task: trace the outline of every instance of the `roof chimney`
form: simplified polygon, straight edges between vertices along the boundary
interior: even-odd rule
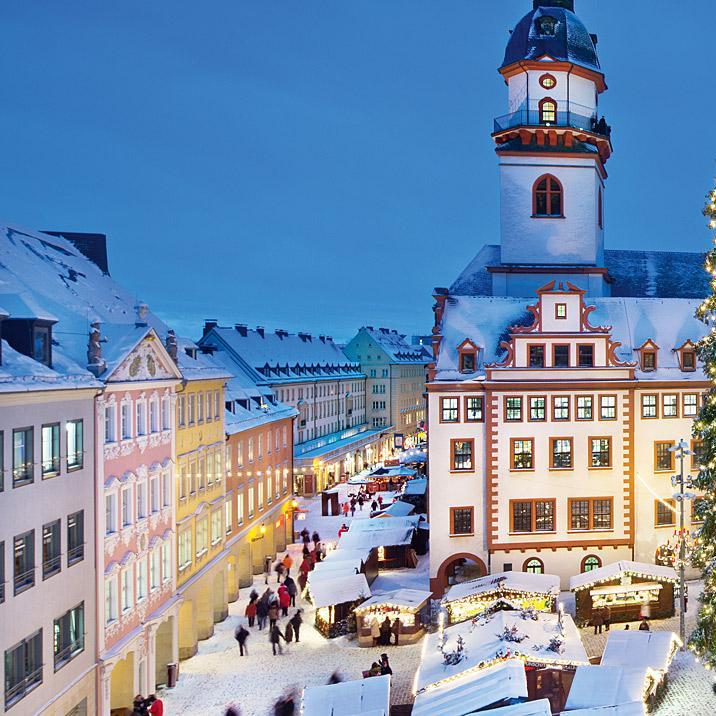
[[[175,364],[178,364],[178,351],[176,335],[174,329],[169,329],[165,341],[165,346],[168,353],[171,358]]]
[[[248,332],[248,328],[246,324],[241,324],[237,323],[234,327],[237,332],[243,337],[246,337]]]
[[[256,329],[257,334],[261,337],[264,338],[265,336],[265,330],[263,326],[257,326]]]
[[[218,323],[216,319],[205,319],[202,337],[205,337],[213,328],[217,327]]]
[[[288,332],[286,330],[282,329],[277,329],[276,328],[275,333],[282,341],[283,338],[288,336]]]
[[[137,318],[135,321],[135,327],[147,327],[148,324],[146,319],[149,311],[149,306],[145,303],[141,302],[134,306],[137,314]]]

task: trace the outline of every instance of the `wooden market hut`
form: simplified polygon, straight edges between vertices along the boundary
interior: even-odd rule
[[[354,520],[351,524],[349,530],[340,537],[340,548],[371,550],[377,550],[378,568],[383,569],[400,568],[409,567],[413,568],[417,566],[417,558],[414,542],[418,518],[412,516],[403,518],[393,517],[385,517]]]
[[[530,608],[543,612],[554,612],[560,589],[560,578],[555,575],[508,571],[489,575],[453,585],[442,600],[447,611],[449,624],[453,624],[470,619],[479,614],[500,609],[523,609]]]
[[[341,512],[339,501],[338,487],[335,487],[321,492],[322,512],[322,516],[339,516]]]
[[[309,574],[308,585],[309,598],[316,609],[315,620],[315,626],[326,638],[333,638],[347,632],[347,622],[356,605],[360,603],[371,596],[371,590],[363,573],[338,573],[331,571],[318,572],[314,570]]]
[[[401,500],[413,504],[416,512],[423,513],[427,512],[427,490],[428,480],[424,477],[417,477],[407,481],[403,488],[403,492],[401,496]]]
[[[351,564],[351,571],[360,572],[364,574],[369,585],[373,583],[379,573],[377,549],[355,549],[343,548],[339,541],[339,547],[329,552],[324,560],[316,565],[313,570],[330,568],[337,569],[339,565]]]
[[[644,613],[650,618],[667,618],[675,615],[674,589],[678,579],[677,572],[671,567],[623,560],[574,576],[570,578],[570,590],[575,593],[576,615],[577,623],[582,625],[591,623],[593,609],[609,608],[611,622],[638,621]]]
[[[389,715],[390,709],[390,694],[391,678],[387,675],[365,679],[341,682],[304,688],[301,713],[305,716],[334,716],[338,714],[349,714],[355,716],[362,714],[369,716]]]
[[[372,596],[355,608],[359,646],[374,647],[371,631],[372,622],[377,619],[380,624],[387,616],[393,624],[396,618],[400,618],[401,628],[398,640],[398,645],[405,645],[414,643],[421,639],[429,622],[427,605],[432,593],[428,591],[409,589],[399,589]]]

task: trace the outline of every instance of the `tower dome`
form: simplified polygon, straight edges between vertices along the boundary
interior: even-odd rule
[[[566,61],[596,72],[601,72],[600,66],[596,51],[596,36],[591,35],[580,20],[574,13],[574,0],[534,0],[532,10],[519,21],[509,39],[501,69],[523,60],[536,60],[546,55],[557,61]]]

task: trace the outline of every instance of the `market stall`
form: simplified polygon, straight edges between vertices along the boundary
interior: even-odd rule
[[[494,708],[518,699],[527,699],[527,684],[524,666],[520,660],[515,659],[500,662],[475,674],[471,673],[434,688],[428,687],[417,695],[413,707],[412,716],[460,716],[491,707]]]
[[[417,477],[409,480],[404,484],[401,499],[414,505],[417,512],[427,512],[427,504],[426,499],[428,482],[427,478],[421,477]]]
[[[427,591],[408,589],[400,589],[372,596],[355,609],[359,646],[374,647],[371,629],[373,622],[377,621],[379,626],[387,617],[393,625],[395,620],[399,618],[400,626],[398,645],[404,645],[414,643],[424,636],[427,619],[426,608],[432,593]]]
[[[390,676],[378,676],[372,678],[304,688],[302,700],[302,716],[358,716],[388,716],[390,712]]]
[[[611,622],[636,621],[645,615],[651,618],[665,618],[675,615],[674,588],[678,580],[676,571],[671,567],[622,560],[575,576],[570,578],[570,590],[575,592],[576,616],[578,624],[589,624],[592,619],[592,610],[597,609],[609,608]]]
[[[484,716],[551,716],[552,713],[549,700],[544,699],[537,700],[519,703],[489,710]]]
[[[637,713],[644,714],[644,701],[652,680],[646,668],[627,666],[623,667],[598,665],[578,666],[571,685],[565,708],[567,712],[579,709],[603,709],[619,706],[639,707]]]
[[[352,561],[355,565],[359,559],[361,563],[360,572],[364,573],[369,584],[372,584],[379,572],[378,567],[378,562],[377,549],[356,549],[344,548],[343,544],[339,541],[338,548],[329,551],[324,560],[316,565],[321,564],[333,565],[333,564],[346,561]]]
[[[354,520],[351,524],[349,530],[340,537],[340,547],[350,549],[376,549],[379,569],[413,567],[417,566],[417,559],[413,545],[413,541],[418,517],[393,517],[362,519]]]
[[[315,626],[325,637],[332,638],[350,632],[349,618],[356,606],[371,596],[371,591],[364,574],[338,574],[331,572],[318,573],[314,571],[309,574],[308,587],[308,597],[316,609],[315,620]]]
[[[548,698],[555,712],[563,708],[575,668],[590,664],[578,631],[571,617],[560,610],[556,613],[538,612],[534,610],[508,611],[503,610],[444,628],[426,636],[420,665],[415,680],[415,693],[449,683],[470,674],[474,675],[498,663],[509,660],[520,660],[525,666],[528,695],[530,699]]]
[[[415,506],[402,500],[397,500],[389,504],[384,503],[385,506],[380,510],[375,513],[374,517],[405,517],[411,515],[415,510]]]
[[[393,467],[381,467],[375,470],[368,476],[369,480],[365,485],[369,494],[388,491],[390,492],[398,490],[405,481],[416,476],[416,470],[403,466],[398,465]]]
[[[449,624],[454,624],[471,618],[479,614],[501,608],[514,609],[532,608],[544,612],[554,611],[560,588],[559,576],[553,575],[509,571],[493,574],[453,585],[442,600],[447,611]]]

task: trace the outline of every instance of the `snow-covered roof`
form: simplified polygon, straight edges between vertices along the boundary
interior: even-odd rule
[[[324,560],[314,566],[314,569],[309,572],[308,577],[309,584],[313,576],[319,575],[322,577],[325,572],[330,572],[333,576],[338,576],[338,573],[345,574],[355,574],[360,572],[363,563],[361,557],[353,557],[355,558],[340,560]]]
[[[354,377],[363,377],[358,364],[350,361],[330,336],[315,337],[305,333],[293,334],[279,330],[273,332],[262,329],[249,329],[244,326],[226,327],[216,326],[207,331],[199,344],[225,348],[249,367],[261,374],[271,385],[289,383],[331,379],[336,380]]]
[[[678,578],[674,568],[666,566],[624,560],[620,560],[604,566],[570,577],[570,590],[575,591],[591,587],[596,584],[618,579],[622,576],[634,576],[661,581],[667,581],[676,582]]]
[[[524,702],[495,709],[491,709],[484,716],[515,716],[551,716],[551,707],[548,699],[539,699],[539,700]]]
[[[403,492],[404,495],[412,495],[416,496],[420,495],[424,495],[427,489],[427,478],[416,478],[410,480],[405,484]]]
[[[341,536],[341,548],[366,549],[377,547],[404,545],[411,543],[418,517],[390,517],[355,520],[351,523],[349,530]]]
[[[410,450],[405,451],[399,455],[399,460],[401,464],[406,464],[422,462],[426,462],[427,458],[427,451],[415,448],[408,449]]]
[[[386,592],[379,594],[375,594],[369,599],[362,603],[355,611],[360,612],[366,608],[377,605],[389,605],[403,608],[414,611],[418,611],[432,596],[432,592],[405,588],[395,590]]]
[[[333,684],[311,687],[306,687],[303,692],[303,716],[388,716],[390,709],[390,677],[386,675],[353,681],[346,681]]]
[[[318,573],[312,571],[309,575],[309,589],[311,600],[316,608],[351,602],[370,597],[371,591],[364,574],[343,574],[337,575],[330,571]]]
[[[381,510],[379,515],[380,517],[387,516],[392,516],[401,517],[410,515],[415,509],[414,505],[401,500],[397,500]]]
[[[562,644],[560,652],[550,649],[551,640],[560,636],[559,615],[550,613],[537,613],[537,619],[521,617],[521,611],[496,611],[484,619],[460,623],[444,629],[446,640],[442,651],[455,652],[458,636],[462,637],[464,644],[463,660],[454,665],[446,665],[439,647],[440,637],[439,631],[427,635],[415,684],[418,692],[427,687],[465,673],[478,671],[496,659],[514,657],[522,660],[529,664],[546,665],[587,665],[589,661],[577,629],[570,615],[562,615]],[[522,642],[509,641],[501,638],[505,631],[514,628],[525,638]]]
[[[701,300],[679,298],[659,298],[595,297],[587,296],[584,303],[597,307],[590,317],[591,325],[610,326],[612,338],[622,344],[617,350],[617,357],[623,361],[638,361],[636,350],[650,338],[660,347],[656,371],[646,372],[636,369],[636,379],[645,381],[662,380],[703,381],[707,378],[699,364],[695,371],[685,372],[681,370],[677,353],[673,349],[680,347],[687,340],[697,341],[706,331],[704,324],[693,316]],[[441,325],[442,338],[436,366],[436,380],[465,380],[467,376],[459,372],[457,347],[467,338],[480,348],[476,373],[467,377],[471,380],[484,376],[484,364],[500,360],[505,352],[500,346],[510,326],[532,324],[532,317],[527,310],[528,305],[535,303],[536,298],[450,295],[447,299]]]
[[[422,346],[412,345],[406,341],[406,336],[393,329],[385,328],[375,328],[371,326],[364,326],[358,332],[368,335],[386,354],[390,363],[397,364],[416,364],[425,365],[432,359],[424,350]]]
[[[635,666],[619,666],[590,665],[578,667],[570,688],[565,708],[567,710],[590,708],[600,708],[636,702],[643,706],[643,699],[647,677],[647,672],[646,668]]]
[[[665,673],[668,669],[680,642],[675,633],[664,631],[617,630],[611,629],[601,661],[601,666],[632,667],[637,667]]]
[[[563,712],[565,716],[643,716],[648,713],[644,704],[641,700],[612,706],[600,707],[593,707],[582,709],[571,710],[568,712]]]
[[[416,696],[412,712],[412,716],[462,716],[507,700],[527,698],[528,694],[526,676],[523,662],[519,660],[505,660],[476,673],[472,673],[434,688],[427,688]]]
[[[612,297],[690,298],[699,300],[710,293],[709,277],[704,268],[704,254],[688,252],[625,250],[604,250],[604,264],[611,280],[610,289]],[[488,268],[501,266],[500,245],[484,245],[453,283],[449,291],[451,295],[492,296],[492,276]],[[545,273],[550,273],[546,266]]]
[[[339,543],[338,549],[330,550],[322,563],[336,561],[346,561],[361,560],[364,564],[369,559],[371,550],[369,549],[354,549],[344,548],[343,544]]]
[[[558,576],[549,574],[540,574],[512,571],[505,571],[488,575],[475,579],[452,585],[443,599],[447,602],[451,602],[491,593],[517,592],[534,593],[558,596],[560,591],[560,580]]]

